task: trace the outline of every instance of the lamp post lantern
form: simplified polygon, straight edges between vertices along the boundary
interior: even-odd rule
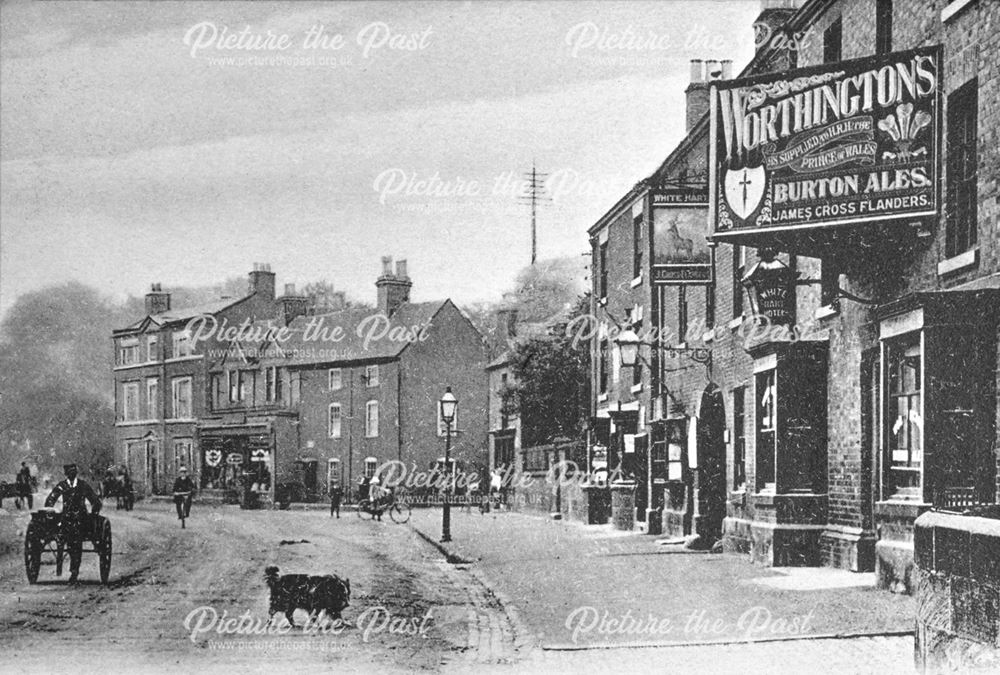
[[[446,428],[445,461],[445,470],[450,471],[450,446],[451,428],[457,409],[458,402],[449,385],[439,402],[441,417],[445,424]],[[450,521],[450,505],[449,498],[452,491],[452,483],[447,483],[448,489],[444,497],[442,516],[442,533],[441,542],[451,542]]]

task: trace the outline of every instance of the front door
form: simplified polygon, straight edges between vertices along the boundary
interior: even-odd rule
[[[711,383],[703,393],[697,425],[697,451],[698,519],[695,530],[703,539],[714,541],[721,538],[722,526],[727,498],[726,489],[726,446],[724,436],[726,425],[726,416],[721,389]]]

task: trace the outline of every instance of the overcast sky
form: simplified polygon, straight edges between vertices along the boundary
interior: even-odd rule
[[[450,297],[461,303],[497,299],[530,256],[529,211],[514,198],[515,179],[533,164],[552,175],[551,198],[538,217],[540,257],[587,252],[586,230],[630,186],[650,173],[684,135],[684,91],[692,58],[731,58],[737,73],[752,54],[757,2],[562,3],[269,3],[69,2],[5,3],[0,11],[0,310],[6,310],[22,292],[75,278],[115,297],[144,293],[151,281],[181,285],[212,284],[269,261],[281,284],[326,278],[355,298],[372,300],[381,254],[408,258],[415,300]],[[440,180],[430,196],[419,181]]]

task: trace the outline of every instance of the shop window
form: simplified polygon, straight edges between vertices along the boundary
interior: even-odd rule
[[[777,425],[777,403],[776,370],[768,370],[757,374],[755,379],[756,411],[756,484],[759,491],[774,491],[776,479]]]
[[[910,337],[886,343],[885,352],[886,373],[885,378],[886,395],[885,436],[887,443],[885,463],[886,468],[887,496],[920,498],[923,451],[922,382],[922,368],[920,338],[918,334]]]
[[[839,17],[829,25],[824,32],[823,37],[823,62],[827,64],[842,61],[842,18]]]
[[[876,5],[876,54],[881,55],[890,53],[892,50],[892,24],[893,4],[892,0],[877,0]]]
[[[946,256],[951,258],[975,247],[977,243],[977,133],[978,81],[973,79],[962,86],[949,96],[947,104],[947,159]]]
[[[746,448],[745,413],[745,387],[738,387],[733,390],[733,423],[732,432],[734,489],[739,490],[745,486],[746,478],[745,454]]]

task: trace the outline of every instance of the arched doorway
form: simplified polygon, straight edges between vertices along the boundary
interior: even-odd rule
[[[721,538],[723,520],[726,514],[726,446],[725,442],[726,416],[722,390],[710,382],[702,394],[698,412],[697,437],[697,470],[696,474],[697,506],[694,529],[704,543],[710,545]]]

